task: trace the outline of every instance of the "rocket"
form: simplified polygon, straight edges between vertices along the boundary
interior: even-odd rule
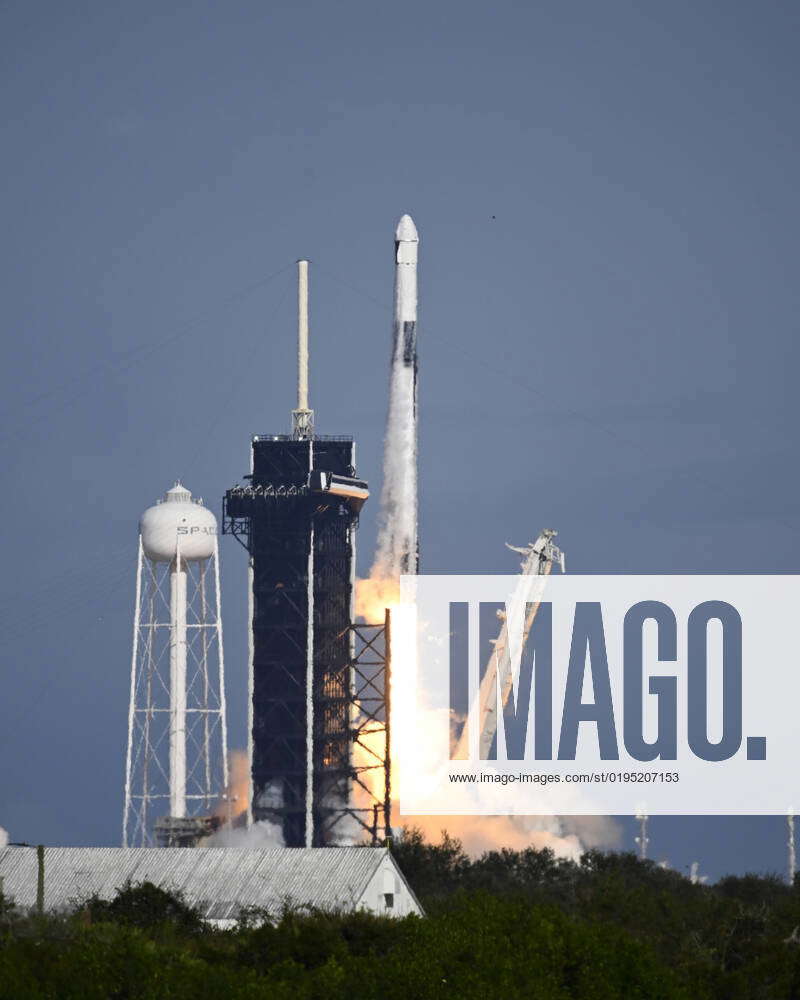
[[[394,341],[393,362],[401,362],[405,367],[414,369],[414,408],[416,411],[416,383],[417,361],[416,336],[417,310],[417,271],[419,239],[415,224],[408,214],[402,216],[396,228],[395,241]]]
[[[394,319],[389,391],[389,403],[385,443],[380,527],[375,567],[381,575],[397,578],[402,574],[416,574],[418,570],[417,428],[417,269],[419,237],[414,223],[409,215],[402,215],[395,232],[395,248]]]

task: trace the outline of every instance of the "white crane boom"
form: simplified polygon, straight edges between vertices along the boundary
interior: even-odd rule
[[[497,730],[498,718],[497,677],[500,677],[500,710],[508,703],[514,688],[513,662],[519,664],[542,598],[546,580],[554,565],[565,571],[564,553],[552,542],[556,532],[552,530],[543,530],[534,542],[525,547],[517,547],[506,543],[508,548],[523,555],[519,581],[505,612],[497,612],[503,623],[477,694],[478,708],[479,759],[487,759]],[[465,725],[453,754],[456,759],[469,758],[469,726]],[[521,648],[515,648],[521,637]],[[518,626],[522,622],[521,632]]]

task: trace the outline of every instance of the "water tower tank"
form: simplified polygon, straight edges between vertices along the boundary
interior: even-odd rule
[[[144,552],[149,559],[156,562],[170,562],[175,558],[179,545],[181,558],[190,561],[205,560],[213,554],[218,522],[212,512],[204,507],[201,500],[193,500],[190,491],[176,481],[175,486],[166,493],[163,499],[143,513],[140,522],[140,530]]]

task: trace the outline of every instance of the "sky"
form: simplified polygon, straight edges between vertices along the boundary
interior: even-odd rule
[[[294,391],[294,260],[307,255],[311,264],[311,400],[320,433],[356,435],[360,474],[379,486],[390,338],[394,224],[409,211],[420,229],[421,559],[426,573],[515,573],[517,560],[502,543],[524,544],[552,526],[574,573],[793,573],[799,562],[797,345],[800,134],[797,56],[800,8],[782,2],[473,2],[151,2],[42,3],[0,3],[0,102],[4,124],[1,267],[0,450],[4,488],[0,497],[0,822],[17,841],[69,844],[119,844],[138,516],[179,477],[219,513],[222,493],[248,470],[250,435],[288,432]],[[785,823],[781,818],[653,819],[650,854],[684,871],[696,859],[705,874],[785,869]],[[229,537],[221,545],[231,745],[246,743],[246,566],[242,549]],[[376,502],[365,507],[359,531],[359,568],[366,573],[374,547]],[[621,845],[633,848],[633,822],[624,821]]]

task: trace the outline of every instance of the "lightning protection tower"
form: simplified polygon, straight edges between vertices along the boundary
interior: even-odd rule
[[[179,482],[155,505],[144,511],[140,523],[135,602],[122,846],[191,846],[222,823],[220,808],[228,783],[223,644],[219,580],[217,525],[214,515]]]

